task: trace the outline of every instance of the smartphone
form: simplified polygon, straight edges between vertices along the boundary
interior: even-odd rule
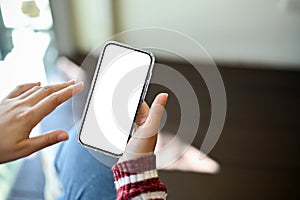
[[[77,137],[79,143],[85,147],[100,151],[113,156],[119,157],[124,153],[126,145],[130,138],[134,130],[136,119],[140,105],[144,101],[150,80],[155,59],[152,53],[123,44],[114,41],[110,41],[105,44],[99,58],[88,97],[86,105],[84,110]]]

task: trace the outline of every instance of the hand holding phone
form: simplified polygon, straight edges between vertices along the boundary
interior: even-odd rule
[[[168,93],[161,93],[157,95],[150,108],[146,102],[143,102],[141,105],[135,122],[137,126],[137,128],[134,132],[127,145],[124,153],[118,162],[123,162],[121,161],[136,159],[142,156],[153,153],[156,145],[157,140],[157,136],[161,120],[168,97]]]
[[[150,79],[152,70],[154,63],[154,58],[152,54],[126,45],[115,42],[108,42],[104,47],[97,66],[86,106],[84,112],[78,135],[78,141],[86,147],[116,156],[121,156],[125,149],[127,143],[134,129],[134,125],[139,107],[144,100]]]

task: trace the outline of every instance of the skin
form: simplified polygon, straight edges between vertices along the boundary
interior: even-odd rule
[[[139,113],[136,120],[136,130],[135,132],[129,141],[127,145],[124,153],[119,160],[121,162],[127,160],[136,159],[142,156],[153,153],[156,145],[159,127],[160,123],[166,103],[168,98],[168,94],[164,93],[159,93],[156,97],[152,104],[150,109],[146,102],[143,102],[140,108]]]
[[[168,96],[166,93],[160,93],[156,98],[152,104],[151,109],[149,107],[146,102],[142,104],[137,117],[136,124],[137,128],[135,132],[127,145],[125,152],[119,160],[119,162],[132,159],[136,159],[140,157],[145,155],[152,154],[159,149],[164,147],[168,142],[172,140],[174,135],[169,133],[159,134],[158,133],[159,128],[164,109],[167,102]],[[177,160],[173,162],[166,166],[159,166],[160,162],[158,162],[158,168],[162,168],[170,170],[191,171],[195,172],[210,173],[217,173],[219,170],[219,165],[213,160],[206,156],[192,145],[187,148],[185,153],[183,155],[179,156]],[[176,145],[169,147],[170,155],[177,156],[175,155],[180,154],[181,147],[185,147],[187,145],[182,141],[177,138]]]
[[[208,173],[213,174],[219,172],[221,166],[217,162],[208,156],[204,156],[204,155],[199,149],[199,148],[192,145],[182,154],[180,150],[186,147],[186,143],[182,140],[178,139],[176,142],[176,145],[169,146],[168,150],[172,156],[179,158],[175,162],[171,163],[167,166],[163,163],[157,162],[157,166],[159,169],[172,170],[185,171],[189,171],[199,173]],[[63,72],[69,79],[76,78],[83,81],[87,79],[87,75],[81,68],[65,57],[61,57],[58,61],[58,66],[61,72]],[[158,134],[157,142],[155,151],[163,147],[171,141],[174,136],[174,133],[169,133],[165,132],[162,134]],[[146,117],[149,110],[149,106],[145,103],[143,103],[141,109],[144,114],[144,116],[141,112],[141,124]],[[136,124],[139,124],[138,120]]]
[[[55,130],[48,132],[36,137],[30,137],[30,132],[41,120],[58,106],[73,96],[77,94],[82,90],[83,86],[82,82],[77,83],[73,80],[68,82],[41,87],[39,83],[30,83],[21,85],[11,92],[6,98],[1,101],[0,106],[0,163],[8,162],[14,160],[27,156],[41,149],[46,147],[68,139],[68,135],[66,131],[62,130]]]
[[[31,83],[20,85],[14,90],[4,99],[0,103],[0,164],[25,157],[39,150],[51,145],[67,140],[68,136],[67,132],[63,130],[54,130],[40,135],[36,137],[30,137],[31,130],[47,115],[62,103],[78,93],[82,90],[83,86],[82,82],[75,84],[75,81],[69,81],[69,82],[41,87],[39,83]],[[160,148],[171,138],[166,134],[161,134],[157,142],[157,134],[159,125],[165,105],[167,101],[168,95],[164,93],[157,95],[150,109],[146,102],[142,103],[136,122],[137,128],[135,133],[129,142],[123,155],[120,159],[120,161],[137,158],[141,156],[153,153],[156,145]],[[178,160],[168,166],[163,166],[164,169],[173,170],[201,172],[202,173],[216,173],[219,169],[219,165],[215,161],[208,157],[200,160],[196,158],[202,153],[192,145]],[[182,141],[178,141],[178,145],[183,145]],[[177,148],[169,151],[175,152]]]
[[[0,102],[0,114],[1,118],[0,123],[0,163],[4,163],[24,157],[48,146],[67,140],[68,136],[67,132],[63,130],[54,130],[36,137],[30,137],[31,130],[46,116],[54,110],[58,106],[73,96],[77,94],[82,90],[83,86],[82,82],[75,84],[74,80],[68,82],[41,87],[39,83],[31,83],[20,85],[14,90],[4,99]],[[146,154],[153,153],[156,145],[158,130],[163,112],[168,96],[166,93],[161,93],[155,99],[150,109],[147,104],[143,102],[136,121],[137,128],[134,135],[130,140],[127,146],[124,154],[120,161],[137,158]]]

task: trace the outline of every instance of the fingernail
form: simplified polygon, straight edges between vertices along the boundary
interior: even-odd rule
[[[62,141],[68,140],[68,138],[69,138],[67,133],[63,132],[64,133],[60,133],[57,137],[57,139],[59,142]]]
[[[73,87],[73,95],[75,95],[79,93],[82,89],[84,85],[84,83],[82,82],[78,82],[80,83],[76,83]]]
[[[70,83],[74,84],[76,82],[73,78],[72,80],[70,80],[66,83]]]

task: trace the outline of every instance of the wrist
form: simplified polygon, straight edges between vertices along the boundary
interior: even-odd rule
[[[152,170],[156,169],[156,158],[155,154],[152,153],[147,155],[143,154],[143,156],[136,157],[136,158],[123,161],[120,161],[113,166],[112,168],[113,172],[127,173],[134,174],[143,173],[143,172]]]

